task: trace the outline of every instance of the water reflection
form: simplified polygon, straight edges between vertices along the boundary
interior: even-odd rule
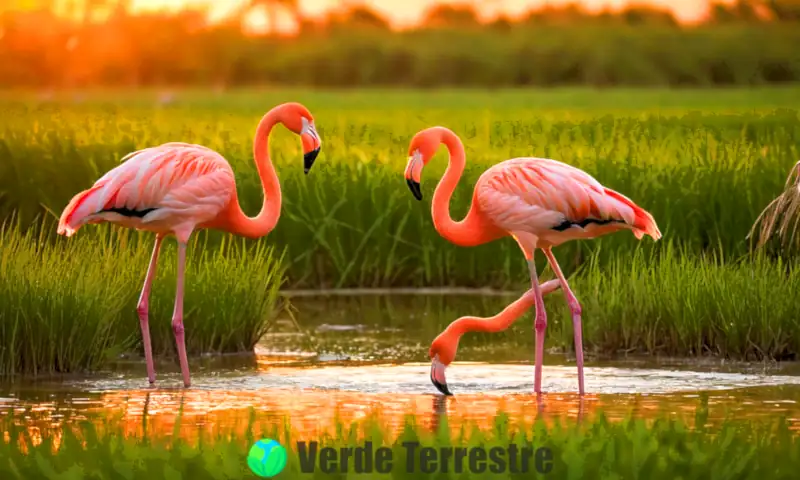
[[[626,375],[629,393],[594,393],[582,398],[568,391],[546,393],[538,396],[520,391],[474,391],[469,386],[481,383],[461,384],[461,393],[448,398],[403,386],[415,384],[410,377],[416,372],[421,386],[425,379],[424,365],[374,366],[311,368],[287,368],[273,366],[265,372],[231,375],[197,376],[195,389],[135,387],[147,381],[138,376],[75,381],[58,393],[44,389],[20,390],[0,401],[0,416],[14,415],[17,423],[35,428],[40,436],[59,429],[62,423],[111,416],[121,419],[125,435],[148,436],[176,435],[195,441],[201,432],[212,435],[244,434],[253,414],[259,425],[269,428],[290,427],[294,438],[312,440],[324,434],[334,434],[337,424],[363,423],[370,419],[377,421],[389,435],[399,434],[409,414],[416,415],[417,424],[433,431],[445,420],[454,433],[466,424],[474,424],[483,429],[493,429],[500,415],[507,416],[509,427],[529,426],[538,418],[548,423],[557,419],[575,422],[591,418],[601,411],[611,420],[620,420],[629,415],[650,419],[663,413],[693,422],[702,394],[708,397],[708,423],[712,425],[727,417],[767,419],[785,416],[794,429],[800,430],[800,385],[742,387],[739,382],[769,383],[763,379],[759,382],[742,375],[717,378],[711,391],[699,371],[687,376],[669,372],[640,374],[624,369],[595,369],[590,378],[621,378]],[[476,365],[471,371],[491,377],[493,383],[504,382],[518,369],[530,378],[529,366],[486,366],[484,374]],[[550,379],[569,378],[552,367],[544,370]],[[373,378],[373,387],[357,389],[347,386],[363,384],[362,378]],[[672,391],[647,391],[649,385],[665,390],[665,383],[677,388]],[[179,384],[179,375],[173,374],[161,382]],[[505,379],[496,372],[505,369]],[[686,377],[695,383],[691,389]],[[392,378],[394,388],[388,388]]]

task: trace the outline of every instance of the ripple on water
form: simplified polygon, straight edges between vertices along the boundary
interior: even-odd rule
[[[370,393],[424,394],[436,393],[429,381],[429,364],[414,363],[398,365],[335,365],[297,368],[271,364],[255,372],[240,371],[227,374],[195,374],[192,389],[207,390],[225,389],[246,390],[278,389],[287,391],[313,389],[329,391],[350,391]],[[585,367],[586,391],[596,394],[658,394],[736,389],[763,386],[800,385],[800,376],[768,375],[680,370],[638,369],[610,367]],[[502,395],[512,393],[527,393],[533,391],[533,367],[529,365],[507,365],[461,362],[448,367],[448,382],[456,394]],[[142,388],[147,380],[138,375],[120,375],[115,377],[100,378],[69,382],[69,386],[83,391],[100,392]],[[543,371],[542,389],[550,393],[574,393],[577,388],[577,374],[575,366],[544,366]],[[173,375],[160,375],[159,388],[181,388],[179,376]]]
[[[461,362],[448,368],[449,381],[456,396],[446,399],[436,394],[428,379],[429,364],[374,365],[329,365],[310,368],[288,367],[282,360],[274,363],[259,363],[257,371],[199,372],[193,375],[193,388],[183,389],[179,374],[159,374],[157,387],[149,388],[145,377],[137,373],[71,381],[59,385],[58,394],[45,390],[20,391],[0,401],[0,413],[19,408],[32,422],[58,419],[66,413],[84,415],[103,413],[121,414],[129,423],[131,433],[141,432],[144,416],[150,428],[169,435],[181,411],[181,435],[196,435],[198,430],[243,431],[249,419],[249,409],[254,408],[261,418],[279,424],[287,421],[296,435],[312,437],[333,426],[337,418],[346,422],[362,420],[374,412],[384,424],[398,429],[407,413],[416,413],[423,424],[436,425],[445,414],[454,427],[465,420],[490,425],[499,412],[507,413],[516,422],[532,422],[539,416],[576,418],[601,411],[612,419],[629,415],[651,417],[663,412],[691,417],[700,402],[700,395],[708,398],[710,422],[733,413],[738,417],[786,417],[800,429],[800,377],[791,376],[608,367],[587,367],[585,371],[588,395],[582,400],[576,394],[577,382],[575,366],[545,366],[543,380],[544,397],[532,396],[533,367],[529,365],[504,365]]]

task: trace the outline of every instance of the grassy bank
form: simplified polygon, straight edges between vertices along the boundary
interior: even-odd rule
[[[602,415],[582,424],[538,423],[521,429],[509,428],[506,416],[496,417],[493,428],[482,430],[468,428],[452,433],[443,422],[436,432],[426,428],[410,416],[400,437],[392,440],[381,425],[370,420],[357,424],[338,424],[335,436],[297,439],[287,428],[252,428],[243,436],[205,436],[190,444],[177,437],[124,437],[118,423],[107,421],[98,429],[88,422],[76,429],[67,429],[59,436],[36,437],[7,418],[0,420],[8,440],[0,444],[0,475],[12,479],[47,478],[76,479],[125,478],[130,480],[183,478],[212,479],[257,478],[248,469],[246,461],[248,448],[260,438],[276,439],[287,448],[287,464],[279,478],[344,478],[354,474],[322,472],[318,463],[314,473],[302,471],[297,441],[319,441],[319,447],[356,448],[371,440],[374,451],[381,447],[391,449],[391,471],[384,473],[373,472],[368,478],[530,478],[535,475],[556,478],[633,478],[652,479],[694,478],[791,479],[800,467],[799,437],[782,422],[769,424],[731,420],[711,430],[705,428],[700,408],[694,424],[662,416],[654,421],[631,419],[621,422],[609,422]],[[417,441],[421,447],[507,448],[513,443],[519,449],[548,449],[539,463],[531,459],[526,472],[518,456],[516,464],[519,473],[512,473],[507,462],[501,474],[491,471],[498,463],[485,462],[486,471],[475,471],[465,462],[462,473],[454,473],[456,463],[451,456],[446,474],[422,471],[419,458],[408,469],[409,450],[402,444]]]
[[[91,234],[53,242],[44,241],[34,228],[23,234],[18,227],[6,225],[0,232],[0,343],[0,374],[72,372],[95,369],[122,353],[141,352],[141,336],[136,306],[152,249],[153,236],[101,227]],[[192,353],[250,351],[268,326],[280,304],[277,294],[282,280],[281,258],[274,249],[263,244],[247,246],[241,242],[224,240],[213,247],[204,248],[205,238],[201,233],[190,244],[185,297],[186,347]],[[151,296],[150,323],[154,354],[172,356],[175,348],[171,324],[176,282],[176,259],[174,242],[165,242]],[[47,222],[42,232],[55,228],[53,222]]]
[[[87,187],[130,150],[174,140],[200,143],[220,151],[235,168],[241,201],[246,211],[255,214],[263,199],[252,158],[252,136],[257,122],[266,109],[286,100],[303,100],[316,116],[324,150],[310,175],[302,175],[299,141],[281,128],[272,135],[272,150],[284,194],[284,209],[277,229],[259,243],[286,250],[288,287],[356,287],[446,285],[516,288],[527,280],[527,268],[515,243],[509,239],[470,249],[449,244],[432,228],[429,200],[446,163],[443,150],[427,167],[423,176],[423,202],[415,201],[402,180],[409,140],[418,130],[436,124],[448,125],[464,139],[468,158],[467,169],[451,205],[454,218],[465,214],[477,176],[488,166],[516,155],[553,157],[587,170],[606,186],[617,189],[654,214],[665,238],[690,253],[717,252],[734,259],[747,251],[746,235],[760,212],[782,189],[787,172],[800,156],[800,127],[796,88],[689,92],[629,90],[602,92],[587,90],[500,92],[448,91],[429,93],[266,91],[214,96],[197,92],[178,96],[175,104],[158,106],[155,96],[104,94],[77,102],[70,95],[54,103],[38,103],[29,97],[2,100],[1,108],[10,113],[0,120],[0,218],[17,212],[24,222],[48,211],[58,215],[73,194]],[[566,273],[574,272],[592,252],[599,252],[601,263],[625,257],[639,244],[647,253],[665,248],[647,238],[640,244],[626,231],[597,241],[567,244],[557,249]]]

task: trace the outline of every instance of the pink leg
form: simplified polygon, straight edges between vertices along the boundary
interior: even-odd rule
[[[183,318],[183,307],[184,285],[186,250],[187,244],[178,240],[178,259],[177,282],[175,305],[172,321],[172,325],[176,341],[180,364],[185,387],[190,387],[190,376],[185,344]]]
[[[550,264],[561,284],[572,314],[576,359],[578,374],[579,391],[580,395],[584,395],[584,375],[583,370],[584,364],[582,340],[582,324],[581,322],[582,308],[579,302],[571,290],[550,248],[543,250]]]
[[[536,317],[535,318],[535,382],[534,389],[537,394],[541,393],[541,383],[543,359],[545,333],[547,321],[542,292],[539,283],[533,253],[528,260],[532,286],[535,296]]]
[[[155,245],[151,257],[144,284],[137,306],[137,311],[140,321],[148,378],[151,385],[155,382],[155,376],[150,334],[149,329],[149,299],[152,283],[156,273],[159,254],[162,245],[163,235],[157,235]]]

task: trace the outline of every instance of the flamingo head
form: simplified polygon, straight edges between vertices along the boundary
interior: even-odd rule
[[[449,330],[445,330],[433,341],[429,351],[429,357],[432,361],[430,377],[433,384],[439,391],[445,395],[452,395],[448,388],[445,373],[446,367],[454,360],[458,346],[459,337]]]
[[[316,129],[313,117],[307,108],[301,104],[293,102],[283,104],[282,119],[282,123],[291,131],[296,134],[300,135],[302,141],[304,154],[304,171],[307,175],[320,151],[321,141]]]
[[[437,135],[438,131],[435,127],[418,132],[412,139],[409,148],[409,152],[408,163],[405,170],[405,178],[410,190],[417,200],[422,200],[420,185],[422,169],[430,160],[435,154],[438,147],[441,142],[441,135]]]

